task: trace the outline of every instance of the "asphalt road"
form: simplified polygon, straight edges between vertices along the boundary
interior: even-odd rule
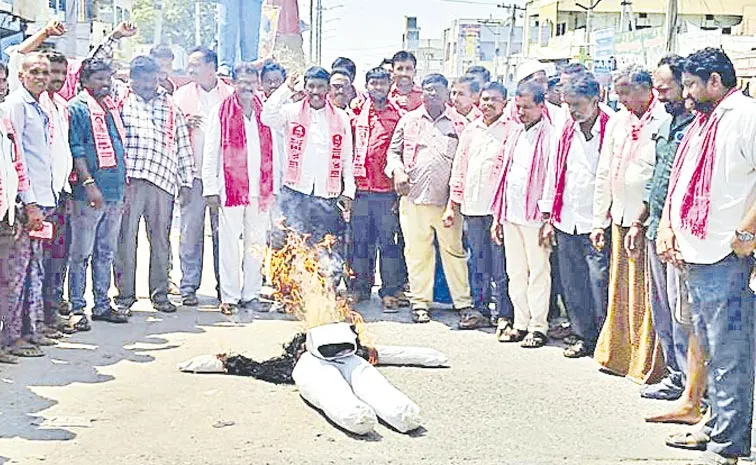
[[[293,386],[277,386],[247,378],[219,375],[193,375],[177,372],[176,364],[197,355],[236,351],[259,359],[276,355],[297,330],[298,324],[277,314],[242,313],[228,319],[214,309],[212,270],[206,270],[203,306],[169,315],[153,313],[148,300],[140,299],[130,324],[118,326],[96,322],[92,332],[74,335],[43,358],[23,361],[19,366],[0,367],[0,464],[100,465],[289,464],[519,464],[611,465],[616,464],[684,464],[696,454],[666,448],[663,437],[685,427],[644,424],[643,417],[671,406],[667,402],[642,400],[632,381],[600,373],[592,359],[565,360],[556,346],[533,350],[497,343],[491,332],[455,330],[456,317],[448,311],[434,311],[434,323],[413,325],[406,312],[385,318],[380,311],[378,297],[360,307],[379,343],[433,347],[448,354],[450,369],[380,368],[387,378],[421,406],[425,420],[423,432],[404,436],[382,425],[373,436],[359,439],[335,428],[323,416],[303,402]],[[147,295],[147,244],[140,249],[138,283],[142,297]]]

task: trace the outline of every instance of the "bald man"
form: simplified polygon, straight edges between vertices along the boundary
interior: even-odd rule
[[[19,196],[23,206],[23,214],[21,220],[23,227],[13,247],[9,270],[12,277],[9,290],[10,323],[7,333],[10,345],[9,353],[22,357],[34,357],[44,355],[38,346],[53,345],[54,341],[37,332],[38,325],[43,319],[43,305],[42,286],[44,277],[42,243],[38,235],[49,231],[52,226],[45,219],[54,212],[60,193],[54,186],[61,185],[60,170],[55,169],[56,158],[52,154],[50,137],[54,134],[50,130],[50,118],[40,103],[40,97],[48,88],[50,77],[50,63],[47,57],[38,53],[31,53],[24,57],[19,73],[22,86],[11,93],[2,106],[19,142],[20,156],[25,162],[29,185]],[[25,296],[25,283],[29,290]],[[24,320],[29,321],[25,329]]]

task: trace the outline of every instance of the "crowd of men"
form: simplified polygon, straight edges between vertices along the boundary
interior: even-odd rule
[[[155,310],[174,313],[178,308],[170,301],[171,237],[174,203],[180,208],[181,305],[195,307],[202,274],[205,216],[209,215],[220,312],[232,314],[242,308],[262,311],[265,245],[275,245],[274,216],[317,243],[330,235],[343,240],[351,230],[350,247],[334,247],[330,256],[334,286],[344,280],[352,305],[370,298],[377,275],[384,312],[391,313],[408,306],[414,323],[430,322],[438,257],[462,330],[495,326],[498,341],[535,349],[547,344],[552,296],[558,293],[572,325],[564,357],[592,356],[606,370],[643,384],[643,397],[681,401],[671,412],[646,419],[654,422],[699,423],[708,407],[711,416],[699,432],[670,436],[668,445],[705,451],[696,464],[729,464],[750,453],[754,374],[754,295],[749,286],[756,240],[756,102],[739,91],[733,63],[720,49],[706,48],[686,57],[666,56],[653,71],[633,64],[616,73],[612,87],[621,105],[617,112],[602,101],[606,91],[580,63],[560,68],[533,60],[519,65],[514,96],[481,66],[450,82],[441,74],[428,74],[416,85],[416,57],[404,50],[365,73],[365,92],[355,89],[356,67],[347,57],[336,60],[331,71],[313,66],[300,76],[271,60],[236,65],[229,81],[219,80],[217,54],[201,46],[189,53],[188,83],[180,86],[170,77],[170,57],[158,50],[130,61],[127,80],[113,78],[113,44],[136,33],[132,25],[122,23],[80,63],[41,46],[48,38],[66,32],[54,22],[11,51],[9,67],[0,83],[2,123],[0,127],[0,309],[0,363],[16,363],[19,357],[38,357],[66,333],[91,330],[91,320],[126,324],[134,302],[139,223],[144,218],[150,243],[149,292]],[[88,313],[84,286],[88,265],[92,268],[92,308]],[[108,296],[113,274],[117,291],[114,303]]]

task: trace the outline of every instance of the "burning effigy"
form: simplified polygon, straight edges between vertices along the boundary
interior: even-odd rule
[[[336,239],[328,235],[319,244],[310,245],[307,236],[288,230],[283,247],[270,251],[270,279],[274,291],[273,298],[302,323],[302,331],[285,344],[282,355],[263,361],[256,361],[245,356],[224,354],[194,359],[179,365],[180,370],[190,372],[222,372],[233,375],[246,376],[277,384],[295,384],[303,398],[341,428],[358,435],[364,435],[373,431],[379,418],[399,432],[405,433],[421,427],[420,407],[394,386],[376,369],[375,365],[407,365],[431,367],[445,366],[448,360],[441,352],[425,348],[376,345],[362,316],[350,308],[345,297],[338,295],[332,279],[334,267],[344,266],[331,258]]]

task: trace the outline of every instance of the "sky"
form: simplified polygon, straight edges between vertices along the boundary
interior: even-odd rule
[[[495,7],[497,3],[511,3],[511,0],[457,0],[453,1],[435,0],[322,0],[324,8],[331,8],[340,5],[344,6],[323,11],[324,30],[323,37],[323,65],[328,67],[337,56],[346,56],[354,60],[358,68],[358,75],[362,75],[371,68],[379,65],[383,58],[388,58],[401,49],[404,29],[404,16],[417,16],[421,41],[429,39],[443,39],[443,29],[450,27],[455,18],[502,18],[507,10]],[[300,18],[309,23],[310,0],[299,0]],[[309,32],[304,32],[305,54],[309,51]]]

